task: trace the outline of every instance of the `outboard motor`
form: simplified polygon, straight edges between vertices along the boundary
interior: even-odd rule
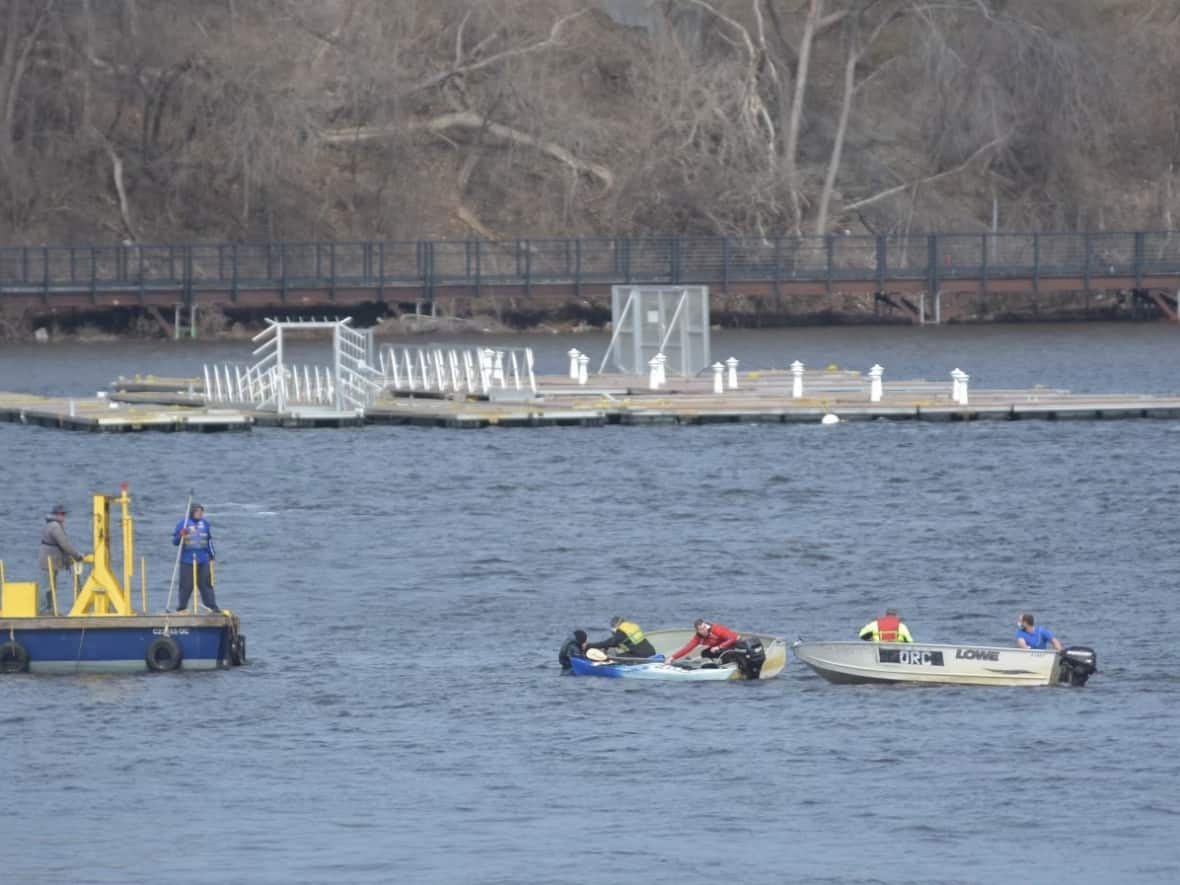
[[[1058,683],[1076,686],[1084,686],[1088,678],[1097,671],[1095,650],[1085,647],[1068,647],[1059,653],[1058,670]]]
[[[720,660],[723,664],[736,663],[746,679],[754,680],[759,678],[761,670],[766,658],[765,650],[763,644],[757,638],[746,638],[738,641],[734,646],[723,653]]]

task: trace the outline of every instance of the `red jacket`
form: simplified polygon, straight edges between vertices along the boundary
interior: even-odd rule
[[[739,635],[735,632],[721,624],[711,624],[707,634],[704,638],[694,630],[693,636],[687,644],[671,656],[669,660],[675,660],[687,654],[702,644],[708,648],[723,650],[731,648],[739,639]]]

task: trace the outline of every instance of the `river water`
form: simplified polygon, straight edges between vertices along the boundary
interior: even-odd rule
[[[6,677],[0,685],[0,777],[8,812],[0,829],[0,866],[7,882],[578,883],[596,880],[843,883],[1174,882],[1180,879],[1176,665],[1180,422],[1138,421],[797,425],[452,431],[408,428],[105,436],[0,424],[0,550],[10,579],[32,578],[41,514],[60,499],[73,509],[66,530],[87,541],[89,493],[129,481],[155,609],[164,605],[172,554],[168,536],[191,488],[205,507],[219,547],[218,600],[241,615],[253,664],[233,671],[129,677]],[[597,634],[616,613],[649,627],[685,625],[698,615],[791,638],[848,638],[887,605],[898,606],[917,639],[1008,644],[1018,610],[1031,609],[1066,642],[1097,647],[1100,671],[1083,690],[829,686],[792,659],[782,677],[762,683],[663,685],[561,677],[554,657],[565,633],[579,625]],[[1180,333],[1172,326],[817,329],[716,335],[714,353],[757,365],[886,365],[887,378],[940,378],[959,365],[988,387],[1045,385],[1083,390],[1180,391]],[[85,394],[121,373],[194,374],[203,359],[243,359],[246,345],[185,343],[0,348],[0,389]],[[600,355],[606,337],[523,338],[555,372],[570,344]]]

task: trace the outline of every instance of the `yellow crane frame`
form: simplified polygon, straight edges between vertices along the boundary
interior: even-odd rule
[[[69,616],[94,615],[118,615],[127,616],[136,614],[132,602],[132,580],[134,572],[134,522],[130,509],[130,499],[127,483],[122,483],[119,496],[94,493],[92,521],[93,539],[93,553],[85,555],[85,561],[91,564],[91,570],[69,612]],[[111,548],[112,523],[111,516],[112,503],[121,506],[122,581],[116,576]],[[141,579],[146,589],[146,576],[141,574]],[[146,599],[143,606],[146,613]]]

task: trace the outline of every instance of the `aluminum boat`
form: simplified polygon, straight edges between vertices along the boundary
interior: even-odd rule
[[[1072,647],[1059,652],[984,645],[850,641],[800,641],[791,645],[796,657],[825,679],[834,683],[919,683],[1011,686],[1065,684],[1081,686],[1097,669],[1095,652],[1090,648]]]

